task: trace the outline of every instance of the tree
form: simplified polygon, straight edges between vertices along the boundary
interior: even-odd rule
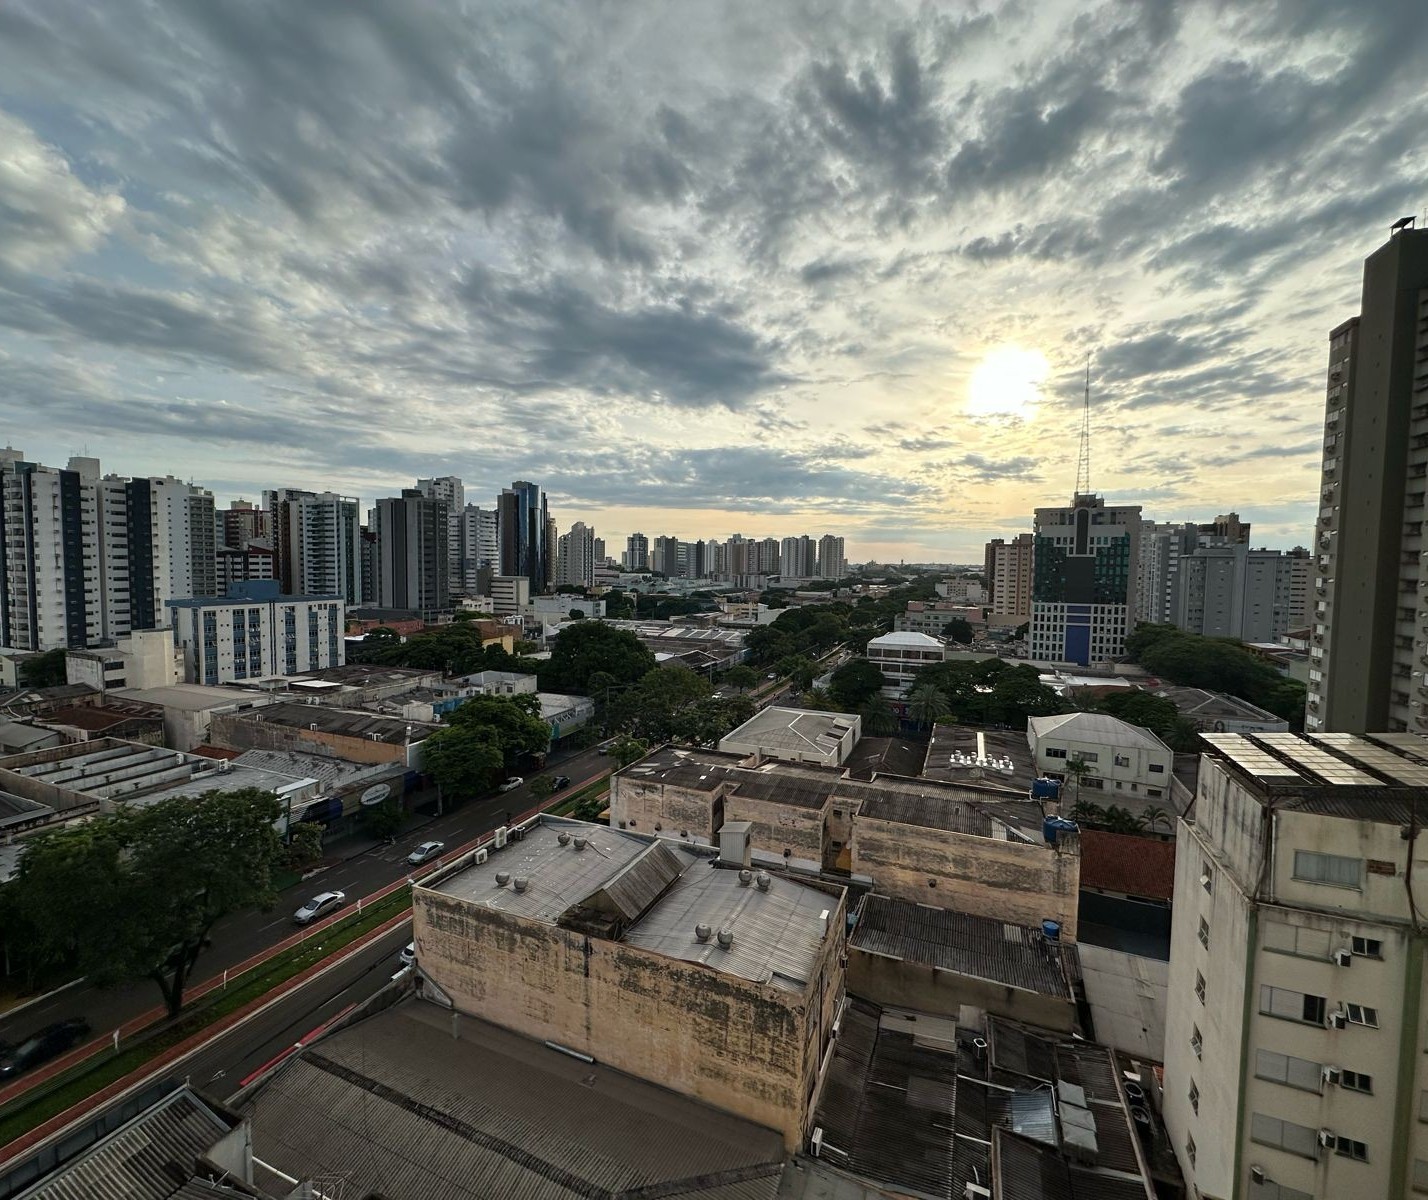
[[[682,665],[673,665],[649,672],[634,686],[625,691],[610,708],[613,725],[651,745],[676,739],[680,729],[680,715],[686,709],[708,698],[711,693],[710,685],[702,676]]]
[[[1097,704],[1100,710],[1127,722],[1144,728],[1162,739],[1175,751],[1186,752],[1196,749],[1198,745],[1198,734],[1193,724],[1181,716],[1174,703],[1167,698],[1143,691],[1129,689],[1107,695]]]
[[[272,874],[284,862],[285,850],[275,829],[282,811],[277,797],[253,788],[163,800],[142,809],[129,808],[30,839],[17,876],[9,884],[16,912],[26,929],[25,950],[42,963],[64,962],[103,987],[128,979],[149,978],[160,988],[170,1017],[181,1010],[188,981],[217,921],[232,912],[271,908],[276,898]]]
[[[1104,819],[1105,811],[1101,806],[1089,801],[1078,799],[1068,810],[1069,817],[1073,820],[1083,824],[1093,825],[1100,824]]]
[[[1110,832],[1135,835],[1145,832],[1145,823],[1143,818],[1120,806],[1111,805],[1106,808],[1101,823],[1103,828]]]
[[[1028,717],[1054,715],[1063,711],[1062,701],[1055,691],[1041,683],[1037,670],[1028,665],[1007,668],[997,674],[985,705],[990,722],[1025,729]]]
[[[950,712],[950,705],[945,695],[932,684],[919,684],[913,688],[909,696],[908,712],[922,726],[930,725]]]
[[[672,739],[697,746],[715,747],[723,737],[753,716],[755,711],[753,701],[745,695],[723,698],[710,697],[690,705],[676,715]]]
[[[1164,826],[1166,833],[1174,833],[1174,823],[1170,814],[1157,805],[1149,804],[1141,811],[1140,820],[1144,828],[1152,833],[1158,831],[1159,827]]]
[[[512,695],[483,695],[470,698],[443,718],[449,726],[469,730],[489,731],[500,751],[502,766],[511,767],[524,755],[543,754],[549,746],[550,725],[540,718],[540,704],[536,695],[527,693]]]
[[[1013,634],[1013,640],[1025,640],[1029,635],[1029,622],[1025,622],[1017,626]]]
[[[498,735],[490,729],[456,724],[439,730],[426,739],[422,747],[424,768],[436,781],[444,797],[454,799],[465,798],[482,793],[491,787],[504,766],[504,753]]]
[[[291,825],[289,829],[286,852],[286,865],[289,870],[302,871],[320,860],[322,853],[322,839],[323,831],[321,825],[314,821],[301,821]]]
[[[61,648],[27,657],[20,661],[17,672],[17,678],[20,685],[26,688],[45,688],[63,685],[66,681],[65,648]]]
[[[550,658],[539,671],[540,686],[543,690],[589,695],[590,677],[599,671],[613,681],[610,686],[635,682],[656,667],[654,656],[633,633],[615,627],[603,621],[582,621],[569,624],[560,631],[553,644]]]
[[[845,711],[857,711],[869,700],[879,694],[883,686],[882,672],[866,658],[859,657],[848,661],[834,671],[830,681],[829,692],[834,702]]]
[[[641,740],[628,736],[620,736],[611,744],[609,751],[609,757],[616,763],[616,769],[621,769],[645,756],[648,752],[648,746]]]
[[[586,616],[585,612],[581,609],[577,608],[573,608],[569,610],[569,616],[572,621],[577,621],[584,620]]]
[[[361,821],[365,832],[371,837],[381,839],[394,839],[404,823],[405,814],[396,799],[390,797],[377,804],[363,807],[361,811]]]
[[[547,774],[541,774],[530,781],[529,788],[531,795],[538,800],[544,800],[553,794],[555,790],[553,777]]]
[[[974,639],[974,632],[971,625],[964,618],[956,617],[947,623],[943,631],[943,636],[947,639],[965,645],[970,645]]]
[[[1074,808],[1079,802],[1079,792],[1082,779],[1088,775],[1095,774],[1095,768],[1078,754],[1068,758],[1064,767],[1064,771],[1067,781],[1072,784],[1072,803]]]
[[[742,691],[753,687],[758,683],[759,677],[756,671],[745,665],[736,665],[724,673],[723,682]]]
[[[868,736],[887,736],[896,731],[896,723],[887,705],[879,699],[872,699],[859,710],[863,733]]]

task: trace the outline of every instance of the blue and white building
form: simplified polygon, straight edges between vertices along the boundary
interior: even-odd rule
[[[344,601],[342,595],[282,596],[277,580],[248,580],[231,584],[225,597],[203,597],[168,602],[176,644],[183,650],[185,681],[209,686],[297,674],[345,664]]]

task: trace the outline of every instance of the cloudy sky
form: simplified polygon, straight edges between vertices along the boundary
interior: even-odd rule
[[[1314,515],[1328,329],[1356,310],[1362,260],[1398,217],[1424,208],[1428,98],[1422,70],[1428,26],[1410,0],[951,4],[486,2],[391,0],[7,0],[0,8],[0,436],[45,463],[87,451],[121,473],[191,475],[225,500],[279,484],[328,487],[373,499],[426,474],[458,473],[478,501],[518,477],[544,483],[562,527],[583,518],[612,540],[634,529],[689,537],[843,531],[852,558],[979,559],[983,539],[1028,528],[1033,507],[1064,502],[1074,486],[1085,358],[1093,356],[1092,486],[1159,519],[1200,519],[1236,508],[1271,546],[1305,541]]]

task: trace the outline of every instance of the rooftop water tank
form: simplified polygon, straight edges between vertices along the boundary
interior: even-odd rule
[[[1047,919],[1042,921],[1042,932],[1047,941],[1060,941],[1061,927],[1059,922]]]

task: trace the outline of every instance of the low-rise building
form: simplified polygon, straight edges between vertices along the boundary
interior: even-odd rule
[[[769,706],[722,738],[717,749],[723,752],[835,767],[844,764],[858,742],[861,731],[861,719],[858,715]]]
[[[183,651],[175,644],[173,628],[137,630],[118,638],[109,646],[67,651],[65,658],[66,682],[73,684],[86,684],[101,693],[111,689],[163,687],[179,683],[183,676]]]
[[[518,616],[530,603],[530,580],[524,576],[511,576],[497,575],[491,579],[491,594],[493,611],[499,616]]]
[[[185,681],[209,686],[288,675],[340,665],[345,662],[344,605],[342,595],[284,596],[277,580],[250,580],[231,584],[225,597],[205,597],[167,601],[177,643],[183,651]]]
[[[708,657],[700,661],[708,671],[721,671],[742,663],[746,656],[745,644],[746,630],[722,626],[701,626],[651,621],[616,620],[607,623],[633,633],[656,657],[657,661],[664,661],[696,651]]]
[[[1148,801],[1167,807],[1175,755],[1167,745],[1147,730],[1104,714],[1081,712],[1028,719],[1027,740],[1039,773],[1056,779],[1068,780],[1067,761],[1078,760],[1089,768],[1074,781],[1075,796],[1104,805],[1135,806],[1135,812]]]
[[[1289,721],[1234,696],[1195,688],[1161,685],[1154,689],[1154,694],[1174,703],[1181,716],[1193,724],[1199,731],[1252,733],[1261,732],[1289,732]]]
[[[577,613],[583,618],[602,619],[606,612],[606,605],[604,600],[577,594],[559,593],[560,594],[532,597],[520,611],[522,616],[533,616],[546,621],[555,621],[574,618]]]
[[[924,633],[908,632],[892,632],[870,640],[867,645],[866,656],[881,672],[884,678],[883,694],[890,698],[903,698],[912,686],[917,673],[925,667],[945,661],[947,657],[947,646],[937,638]]]
[[[334,755],[359,763],[399,763],[408,770],[421,770],[421,743],[441,726],[359,711],[281,702],[260,709],[213,716],[208,741],[221,748],[236,750],[263,749]]]
[[[1003,729],[986,730],[959,724],[933,724],[920,773],[926,778],[992,788],[1003,788],[1020,797],[1028,796],[1033,782],[1041,776],[1023,734]]]
[[[542,816],[512,837],[498,836],[495,850],[471,855],[413,889],[414,941],[422,972],[455,1009],[557,1045],[779,1131],[788,1150],[801,1146],[811,1132],[812,1108],[843,985],[844,890],[714,862],[711,852],[596,825]]]
[[[550,725],[552,742],[556,742],[586,725],[595,716],[595,703],[592,698],[584,696],[542,692],[537,694],[540,705],[540,717]]]
[[[343,664],[305,672],[298,676],[266,681],[261,685],[264,693],[279,699],[302,703],[316,703],[336,707],[355,708],[402,696],[418,689],[436,687],[442,684],[443,672],[439,669],[363,664]]]
[[[922,633],[941,640],[948,625],[955,620],[960,620],[974,626],[986,625],[982,608],[946,601],[932,602],[908,601],[906,610],[894,618],[894,630]]]
[[[488,670],[461,677],[459,683],[476,688],[476,694],[487,695],[506,695],[533,694],[537,692],[537,676],[533,674]]]
[[[153,688],[128,688],[108,693],[109,697],[157,708],[162,713],[166,746],[182,751],[191,751],[208,741],[212,720],[217,715],[241,713],[273,704],[274,698],[258,691],[236,688],[231,686],[219,687],[180,683],[175,685]]]

